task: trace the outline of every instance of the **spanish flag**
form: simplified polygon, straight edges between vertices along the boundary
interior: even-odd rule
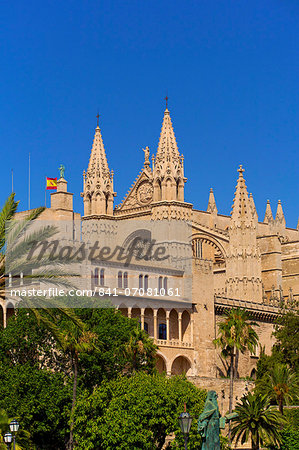
[[[52,178],[46,177],[46,190],[56,190],[57,188],[57,176],[56,178]]]

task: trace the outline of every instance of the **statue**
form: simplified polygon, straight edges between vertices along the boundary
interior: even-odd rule
[[[214,391],[209,391],[206,400],[202,414],[199,416],[198,425],[198,429],[203,439],[201,450],[220,450],[220,428],[224,430],[226,420],[230,420],[238,415],[235,413],[229,414],[224,417],[220,416],[217,400],[218,394]]]
[[[60,178],[64,178],[65,168],[65,166],[61,164],[59,168],[60,174]]]
[[[149,165],[150,163],[149,157],[150,153],[149,147],[147,146],[144,150],[143,148],[145,160],[144,163],[145,165]]]

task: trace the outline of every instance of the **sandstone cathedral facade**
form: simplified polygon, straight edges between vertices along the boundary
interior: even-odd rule
[[[227,310],[238,307],[248,310],[259,326],[256,330],[259,336],[260,345],[269,353],[273,342],[272,331],[282,301],[286,307],[299,298],[299,230],[287,228],[281,202],[278,202],[275,218],[268,200],[264,219],[259,221],[252,194],[248,193],[245,182],[243,166],[239,167],[231,215],[225,215],[218,212],[213,190],[210,190],[207,208],[204,212],[186,201],[184,195],[184,186],[187,180],[184,173],[184,156],[179,152],[169,110],[166,106],[157,152],[151,158],[148,147],[144,149],[144,163],[139,174],[121,204],[115,205],[114,174],[109,167],[100,127],[96,128],[87,170],[83,172],[83,190],[81,194],[84,205],[84,214],[82,218],[73,211],[72,194],[67,192],[67,181],[59,179],[57,192],[51,194],[51,207],[44,212],[44,216],[64,220],[80,220],[86,232],[102,222],[115,224],[138,219],[155,223],[162,221],[188,221],[192,227],[192,292],[188,304],[166,297],[159,304],[159,298],[148,297],[140,302],[130,297],[115,305],[127,316],[136,318],[158,346],[157,359],[157,369],[170,375],[184,373],[199,386],[216,390],[221,397],[220,407],[225,408],[228,398],[227,364],[213,344],[217,331],[218,324]],[[90,274],[90,285],[108,286],[112,284],[120,292],[134,282],[130,269],[119,270],[107,265],[94,265]],[[169,270],[160,271],[133,266],[134,278],[144,289],[170,286],[179,273]],[[237,399],[248,387],[249,380],[255,376],[256,365],[260,349],[254,354],[247,353],[240,356],[238,367],[239,385],[237,382],[235,394]]]

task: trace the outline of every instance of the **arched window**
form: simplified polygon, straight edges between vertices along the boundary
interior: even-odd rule
[[[97,267],[94,272],[94,283],[97,287],[98,286],[99,278],[99,270]]]
[[[160,325],[159,323],[159,339],[164,340],[166,340],[166,325],[165,323],[161,323]]]
[[[194,239],[193,238],[192,243],[193,256],[197,258],[201,258],[203,257],[202,246],[202,242],[198,239]]]
[[[124,284],[124,288],[127,288],[128,286],[128,272],[124,272],[123,277]]]
[[[122,273],[120,270],[118,273],[118,288],[122,288]]]
[[[163,287],[164,287],[165,293],[167,296],[167,280],[168,282],[167,277],[164,277]]]
[[[100,270],[100,286],[104,286],[105,282],[105,272],[103,268]]]
[[[159,290],[159,293],[162,288],[163,278],[161,275],[158,280],[158,292]]]
[[[142,289],[143,287],[143,276],[141,273],[139,276],[139,289]]]
[[[148,277],[149,279],[148,275],[145,275],[144,278],[144,291],[146,292],[148,289]]]
[[[148,323],[146,322],[144,322],[144,330],[147,334],[148,332]]]

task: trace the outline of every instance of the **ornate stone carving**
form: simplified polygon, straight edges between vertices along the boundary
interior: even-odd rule
[[[137,200],[140,205],[144,205],[148,204],[152,201],[153,195],[153,187],[151,183],[147,181],[141,183],[137,191]]]

